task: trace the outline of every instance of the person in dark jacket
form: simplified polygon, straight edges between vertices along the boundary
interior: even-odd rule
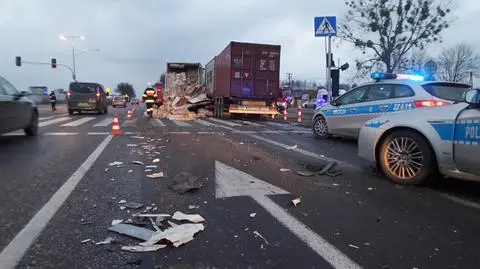
[[[153,106],[157,97],[156,90],[151,87],[147,87],[149,88],[146,88],[142,97],[142,98],[146,105],[147,109],[147,113],[151,116],[153,113]]]
[[[52,90],[49,96],[50,102],[51,103],[52,111],[55,111],[56,109],[56,96],[54,91]]]

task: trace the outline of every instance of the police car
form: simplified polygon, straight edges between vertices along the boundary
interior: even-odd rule
[[[317,109],[312,120],[312,127],[315,135],[320,138],[327,138],[332,135],[336,135],[357,138],[360,129],[365,122],[384,114],[393,113],[424,107],[432,107],[448,105],[463,100],[464,94],[471,86],[460,83],[445,82],[424,81],[422,76],[413,75],[378,73],[372,74],[373,82],[367,83],[355,88],[332,101],[327,105]]]
[[[444,176],[468,180],[480,181],[480,90],[474,89],[466,92],[464,102],[451,105],[433,108],[424,108],[396,114],[385,115],[366,122],[360,130],[358,146],[359,156],[372,162],[376,162],[383,172],[394,182],[413,185],[422,183],[439,173]]]

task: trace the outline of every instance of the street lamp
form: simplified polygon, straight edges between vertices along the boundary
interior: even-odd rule
[[[98,52],[101,50],[99,49],[83,49],[79,50],[75,50],[76,55],[78,55],[89,52]]]
[[[62,40],[72,40],[76,39],[85,40],[85,36],[82,35],[78,36],[67,36],[63,34],[62,34],[58,37]],[[75,57],[75,48],[73,44],[72,45],[72,53],[73,71],[73,78],[75,82],[76,80],[76,74]]]

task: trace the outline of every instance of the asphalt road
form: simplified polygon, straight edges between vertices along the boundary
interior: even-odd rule
[[[166,119],[152,120],[143,115],[144,109],[141,105],[134,112],[134,120],[126,120],[128,108],[109,108],[109,115],[86,114],[69,116],[62,112],[42,111],[39,136],[32,138],[24,136],[21,131],[0,136],[0,205],[0,268],[299,268],[477,268],[480,237],[478,230],[480,185],[449,180],[424,188],[398,186],[385,180],[356,155],[356,142],[347,139],[316,140],[309,128],[280,120],[271,121],[206,119],[190,122],[177,122]],[[205,229],[199,232],[192,241],[177,248],[170,246],[154,252],[133,253],[120,250],[121,246],[137,244],[141,241],[107,231],[113,219],[130,219],[132,214],[144,210],[146,206],[157,207],[151,213],[172,214],[176,211],[200,214],[205,220]],[[168,188],[182,172],[187,172],[204,183],[198,191],[180,194]],[[322,167],[331,161],[337,161],[343,174],[337,177],[322,176],[308,177],[298,175],[296,171],[304,171],[316,166]],[[109,136],[114,113],[119,116],[122,136]],[[142,209],[121,209],[120,200],[143,203]],[[110,236],[116,240],[115,244],[95,245]],[[148,174],[163,171],[164,178],[151,179]],[[145,171],[155,158],[161,159],[151,171]],[[123,162],[122,167],[108,166],[115,161]],[[300,197],[301,203],[294,207],[292,200]],[[154,145],[156,149],[144,149],[145,144]],[[146,165],[131,164],[138,160]],[[164,221],[162,229],[169,228]]]

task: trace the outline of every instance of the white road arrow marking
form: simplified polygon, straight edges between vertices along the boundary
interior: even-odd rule
[[[289,194],[289,192],[252,176],[220,162],[216,160],[215,165],[216,191],[216,198],[224,198],[242,196],[248,196],[253,199],[275,218],[286,227],[327,262],[335,268],[362,268],[339,250],[309,228],[270,199],[267,195],[284,194]]]

